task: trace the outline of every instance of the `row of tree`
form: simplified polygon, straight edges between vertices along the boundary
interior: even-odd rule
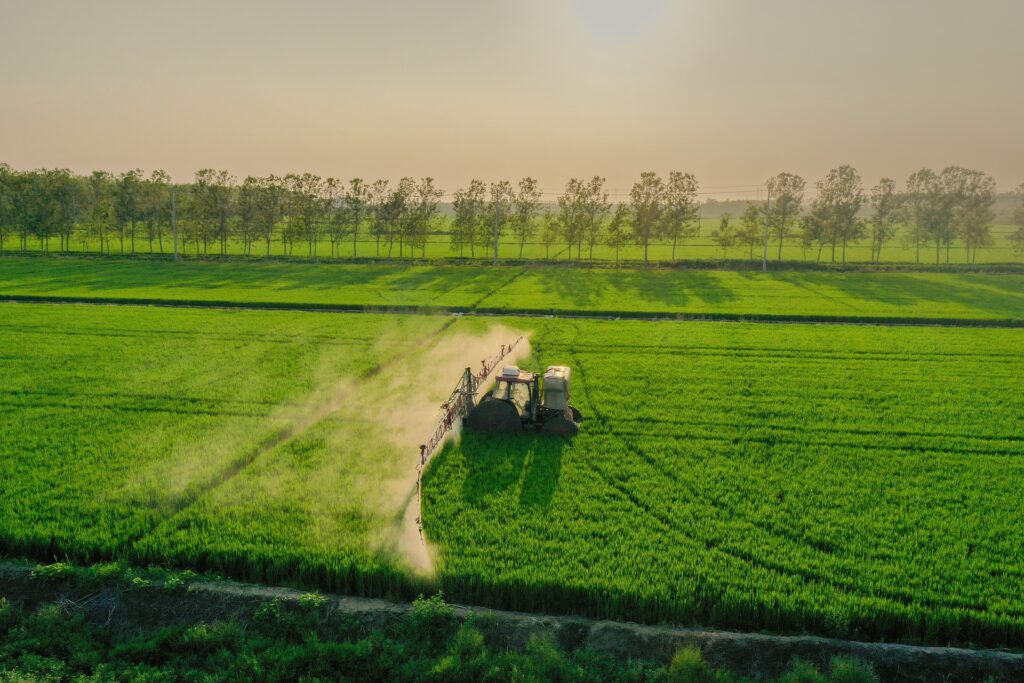
[[[332,256],[339,254],[343,243],[351,241],[353,255],[359,255],[359,242],[370,239],[376,256],[425,255],[429,235],[445,233],[459,255],[497,254],[499,241],[515,239],[521,258],[526,244],[539,239],[549,257],[551,247],[560,243],[567,258],[593,258],[595,245],[609,246],[617,256],[625,245],[639,245],[647,261],[651,244],[671,244],[673,261],[678,247],[699,233],[699,183],[692,173],[670,172],[666,179],[646,171],[632,187],[628,201],[612,203],[603,178],[571,179],[555,202],[546,202],[535,178],[486,184],[478,179],[453,193],[450,223],[440,221],[442,192],[430,178],[367,182],[357,177],[347,183],[307,173],[247,178],[239,182],[226,171],[203,168],[189,185],[174,185],[163,170],[147,175],[136,169],[116,176],[102,171],[83,177],[62,169],[18,171],[0,163],[0,249],[13,237],[27,250],[31,239],[48,251],[52,239],[59,239],[61,250],[70,250],[73,237],[109,253],[115,240],[120,251],[165,251],[169,241],[196,253],[227,253],[231,242],[238,241],[247,255],[262,246],[268,256],[276,239],[288,255],[301,243],[312,257],[326,240]],[[954,240],[963,243],[968,261],[975,261],[978,248],[991,245],[996,187],[994,179],[979,171],[952,166],[938,173],[926,168],[911,175],[902,190],[888,177],[866,191],[855,168],[841,165],[816,184],[816,197],[806,202],[806,180],[795,174],[781,173],[767,181],[768,200],[751,202],[736,220],[726,212],[710,237],[727,255],[731,248],[745,248],[751,258],[761,252],[766,259],[771,242],[775,257],[782,260],[784,245],[797,241],[805,251],[816,248],[818,260],[827,248],[832,261],[845,260],[847,245],[870,239],[872,260],[880,260],[883,248],[903,230],[903,243],[913,246],[919,263],[924,248],[934,247],[936,262],[949,259]],[[1011,236],[1012,245],[1024,252],[1024,204],[1015,215],[1019,227]]]

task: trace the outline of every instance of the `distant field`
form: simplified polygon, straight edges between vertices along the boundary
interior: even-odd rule
[[[385,242],[378,243],[365,231],[354,248],[350,239],[340,241],[333,252],[336,258],[369,257],[425,257],[435,259],[456,257],[489,261],[493,256],[492,246],[452,250],[450,236],[444,233],[431,235],[425,249],[404,247],[401,251],[397,240],[390,246]],[[724,251],[710,238],[719,228],[720,218],[704,218],[700,223],[699,234],[677,245],[673,258],[680,260],[761,259],[763,247],[759,244],[752,250],[747,246],[735,246]],[[523,247],[511,236],[504,236],[500,245],[499,257],[505,259],[568,259],[570,255],[564,243],[542,244],[536,236]],[[977,249],[976,263],[1023,263],[1024,254],[1013,252],[1008,236],[1018,228],[1012,225],[993,225],[993,245]],[[832,255],[828,246],[819,253],[817,247],[802,248],[798,236],[791,236],[784,243],[782,254],[784,260],[830,262]],[[884,246],[881,261],[887,263],[914,263],[918,257],[913,245],[905,244],[901,235]],[[312,255],[308,242],[296,242],[288,253],[284,244],[274,239],[270,246],[270,255],[303,258]],[[846,248],[846,262],[862,263],[871,261],[870,240],[862,240]],[[653,261],[673,260],[672,245],[659,242],[650,246],[648,257]],[[98,240],[83,240],[78,235],[72,240],[71,251],[86,253],[98,251]],[[638,261],[643,260],[643,250],[638,246],[630,244],[619,250],[619,259]],[[949,263],[966,263],[964,245],[955,241],[949,252]],[[602,244],[597,244],[592,255],[596,260],[613,261],[616,257],[614,250]],[[934,246],[921,245],[919,262],[934,265],[936,258]],[[326,238],[316,244],[315,255],[321,258],[332,257],[330,240]],[[173,241],[168,233],[162,243],[154,242],[154,253],[173,253]],[[127,239],[123,252],[115,236],[110,245],[110,253],[131,253],[131,248]],[[136,237],[135,253],[148,254],[150,249],[146,239]],[[250,253],[257,258],[267,253],[266,242],[256,242]],[[243,254],[242,241],[233,240],[228,243],[228,254]],[[584,247],[580,253],[574,248],[571,258],[590,259],[589,247]],[[773,240],[769,246],[769,258],[778,259],[778,244]],[[180,251],[187,257],[195,256],[195,246],[191,243]],[[5,244],[5,253],[15,253],[18,245],[8,239]],[[210,254],[220,254],[219,243],[209,246]],[[946,263],[947,255],[944,247],[940,254],[940,261]],[[29,250],[40,250],[38,243],[30,243]],[[446,231],[450,228],[445,221],[438,230]],[[842,261],[841,251],[837,250],[836,261]],[[733,216],[733,224],[738,226],[738,217]]]
[[[685,313],[699,315],[872,318],[950,318],[1024,320],[1024,274],[781,271],[768,273],[707,270],[577,269],[517,267],[348,265],[239,262],[171,262],[80,258],[30,258],[0,257],[0,295],[79,297],[375,307],[426,307],[503,312]]]
[[[80,561],[112,557],[220,571],[236,577],[376,595],[408,596],[438,584],[451,600],[630,619],[934,642],[1024,645],[1022,468],[1024,423],[1022,330],[478,318],[0,304],[0,552],[46,559],[68,556]],[[475,339],[498,324],[531,332],[533,353],[523,366],[565,363],[573,367],[575,402],[586,416],[579,437],[568,443],[525,436],[500,441],[468,434],[445,449],[428,472],[424,510],[427,532],[437,552],[436,578],[425,578],[406,555],[404,517],[416,454],[392,439],[412,424],[415,442],[462,367],[483,356]]]

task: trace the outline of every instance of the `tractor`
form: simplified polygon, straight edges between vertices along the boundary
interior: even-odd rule
[[[542,433],[567,437],[573,436],[578,432],[581,415],[570,403],[570,368],[563,366],[549,366],[541,377],[538,373],[526,372],[515,366],[508,366],[497,376],[493,389],[483,395],[477,405],[470,410],[464,421],[465,426],[470,430],[502,433],[509,433],[532,429],[538,430]]]

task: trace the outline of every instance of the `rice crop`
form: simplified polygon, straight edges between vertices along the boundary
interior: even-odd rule
[[[467,433],[443,449],[426,473],[423,510],[426,533],[437,558],[433,576],[417,574],[395,549],[416,455],[390,447],[385,437],[405,420],[403,411],[425,391],[449,391],[451,383],[422,379],[432,364],[418,350],[425,340],[486,329],[498,321],[476,318],[56,305],[1,304],[0,314],[0,554],[86,562],[112,558],[217,571],[234,577],[372,595],[407,596],[439,586],[448,598],[469,603],[644,621],[935,643],[1024,646],[1024,505],[1023,331],[1006,329],[524,319],[502,319],[503,324],[530,331],[533,350],[524,367],[572,366],[574,402],[586,418],[572,442],[531,435],[496,438]]]
[[[465,311],[602,313],[617,315],[671,314],[862,319],[935,319],[1024,320],[1024,273],[836,272],[784,271],[766,273],[718,270],[658,270],[598,268],[453,266],[449,265],[313,264],[214,261],[181,263],[99,258],[30,258],[0,257],[0,296],[89,297],[124,301],[209,302],[287,306],[336,306],[366,309],[397,307],[417,309],[434,308]]]
[[[1024,361],[1020,331],[695,323],[625,323],[563,320],[534,326],[532,365],[567,364],[574,368],[574,401],[585,417],[580,434],[569,443],[529,435],[511,438],[468,434],[445,450],[427,474],[424,509],[426,529],[442,550],[439,569],[446,593],[464,600],[523,610],[569,612],[630,620],[683,622],[749,630],[806,631],[844,637],[956,643],[1024,644],[1024,506],[1020,505],[1024,471]]]

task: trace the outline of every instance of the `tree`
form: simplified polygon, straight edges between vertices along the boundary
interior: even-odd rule
[[[629,213],[629,209],[627,205],[620,203],[616,207],[606,231],[605,240],[606,245],[614,250],[616,266],[618,266],[620,249],[626,244],[629,237],[628,229]]]
[[[584,180],[576,178],[570,178],[562,195],[558,196],[557,203],[559,208],[556,225],[567,246],[567,259],[572,259],[572,247],[578,243],[582,244],[584,236],[584,206],[588,189],[587,184]]]
[[[261,236],[259,217],[259,206],[261,179],[253,176],[247,176],[240,185],[238,189],[236,208],[237,218],[237,233],[243,242],[243,253],[249,256],[251,244]]]
[[[811,204],[811,210],[801,218],[801,243],[806,257],[806,249],[813,246],[817,245],[816,262],[820,262],[822,249],[831,242],[831,236],[827,214],[827,208],[816,201]]]
[[[782,260],[784,238],[789,234],[790,222],[799,216],[803,201],[806,182],[801,176],[786,172],[782,172],[767,181],[768,191],[773,203],[769,210],[769,227],[778,241],[778,260]]]
[[[996,190],[996,182],[994,178],[976,170],[954,167],[950,174],[951,189],[954,193],[953,206],[953,224],[955,233],[964,241],[967,261],[972,262],[976,261],[977,248],[989,246],[993,243],[991,232],[991,225],[995,219],[994,207]],[[949,261],[949,242],[947,241],[947,264]]]
[[[281,179],[273,175],[262,178],[257,178],[254,187],[253,208],[254,212],[253,219],[257,233],[265,241],[266,249],[266,254],[269,258],[273,236],[278,224],[284,218],[287,203],[286,196],[286,190]]]
[[[601,235],[601,231],[610,208],[607,192],[604,188],[605,179],[595,175],[584,187],[584,194],[582,199],[580,219],[581,223],[581,242],[586,240],[589,250],[589,259],[592,263],[594,256],[593,252],[595,244],[599,242]],[[580,254],[578,250],[578,259]]]
[[[125,227],[129,228],[131,253],[135,253],[135,231],[136,223],[141,219],[143,197],[142,178],[142,170],[135,169],[121,174],[116,181],[114,197],[114,215],[119,235],[120,251],[124,252]]]
[[[317,175],[309,173],[285,175],[284,184],[288,192],[288,217],[293,238],[297,236],[307,241],[308,249],[308,257],[316,256],[316,249],[321,235],[327,203],[327,185],[324,179]]]
[[[723,259],[727,258],[728,249],[736,244],[737,240],[737,232],[731,220],[731,215],[728,211],[721,215],[718,230],[712,234],[712,239],[723,251]]]
[[[388,239],[388,258],[391,258],[395,235],[397,235],[400,247],[400,256],[402,258],[405,238],[409,230],[408,215],[408,204],[415,187],[415,181],[409,177],[403,177],[395,188],[389,195],[384,207],[384,216]]]
[[[922,244],[934,243],[936,248],[936,263],[939,263],[942,245],[951,243],[954,235],[954,214],[956,203],[956,188],[959,172],[951,166],[938,175],[929,169],[922,169],[911,175],[907,182],[907,213],[913,225],[916,261],[920,263],[920,248]]]
[[[829,234],[832,250],[832,262],[835,263],[835,252],[837,245],[842,244],[842,260],[845,264],[846,249],[847,243],[856,240],[863,234],[864,224],[856,218],[864,200],[864,194],[859,173],[850,165],[843,165],[830,171],[824,180],[820,181],[817,185],[819,195],[816,200],[820,218]]]
[[[453,198],[453,208],[454,216],[451,234],[451,249],[458,250],[461,258],[465,246],[469,246],[471,253],[471,258],[475,257],[475,246],[480,240],[481,227],[486,205],[486,187],[482,181],[473,179],[467,189],[460,189],[455,192]]]
[[[668,180],[664,188],[664,209],[662,216],[661,234],[672,239],[672,260],[675,261],[677,244],[682,240],[695,234],[696,228],[693,222],[698,216],[697,192],[699,187],[696,177],[692,174],[674,171],[669,174]]]
[[[873,210],[870,223],[871,251],[871,259],[877,263],[880,259],[883,245],[895,235],[896,227],[900,214],[900,197],[896,191],[896,182],[889,178],[882,178],[879,183],[872,189],[870,199]]]
[[[372,225],[376,246],[376,256],[380,257],[380,242],[386,228],[387,210],[386,206],[391,193],[388,180],[380,179],[373,183],[368,192],[368,205],[372,218]]]
[[[762,205],[752,201],[748,203],[740,219],[741,227],[736,234],[736,245],[741,246],[747,246],[749,250],[749,259],[754,259],[754,248],[761,243],[764,230],[764,209]]]
[[[499,257],[499,242],[507,224],[511,221],[514,203],[516,195],[509,180],[490,184],[489,197],[487,208],[487,215],[491,222],[491,229],[490,233],[493,244],[493,260],[496,265]]]
[[[345,208],[345,214],[353,245],[353,257],[357,257],[357,246],[359,234],[369,200],[369,189],[360,177],[350,179],[349,184],[342,201]]]
[[[109,173],[101,171],[94,171],[88,178],[86,184],[86,208],[85,217],[87,224],[87,234],[95,236],[99,242],[99,250],[103,252],[105,242],[107,254],[110,248],[108,232],[113,222],[114,210],[113,206],[114,184],[114,179]]]
[[[319,212],[318,220],[321,226],[320,232],[327,231],[331,241],[331,255],[334,256],[338,247],[338,243],[343,236],[344,225],[339,212],[340,205],[341,185],[337,178],[329,177],[324,179],[320,189],[318,206]],[[316,255],[316,250],[314,245],[314,255]]]
[[[662,217],[665,207],[665,187],[663,181],[653,172],[642,172],[640,181],[634,184],[630,194],[631,200],[632,224],[634,239],[643,248],[644,262],[648,262],[649,246],[652,240],[658,237],[662,221]]]
[[[421,255],[425,258],[426,245],[430,230],[439,211],[438,203],[443,194],[442,190],[435,187],[433,178],[425,177],[413,188],[409,211],[410,238],[411,246],[421,246]]]
[[[196,172],[194,184],[191,189],[192,211],[200,229],[198,237],[202,240],[205,254],[208,250],[209,244],[214,241],[219,242],[222,255],[227,253],[227,243],[230,236],[230,222],[233,210],[233,184],[236,179],[225,170],[202,169]]]
[[[13,200],[13,194],[15,190],[14,173],[10,166],[5,163],[0,163],[0,253],[2,253],[4,248],[4,240],[10,233],[10,228],[14,221]]]
[[[1018,227],[1010,236],[1010,242],[1014,252],[1019,254],[1024,253],[1024,183],[1017,188],[1017,193],[1021,200],[1021,205],[1014,211],[1014,219],[1015,223]]]
[[[558,240],[561,233],[560,220],[559,215],[550,211],[546,211],[543,216],[542,223],[541,240],[545,248],[545,258],[550,258],[550,247]]]
[[[157,243],[159,250],[163,254],[163,245],[162,240],[164,229],[170,224],[171,216],[170,196],[171,188],[170,176],[164,170],[154,170],[149,178],[143,181],[142,217],[145,224],[150,255],[154,252],[153,245],[154,239]]]
[[[531,177],[524,177],[519,181],[518,190],[513,201],[512,228],[520,243],[519,258],[522,260],[525,243],[536,233],[536,221],[541,212],[541,192],[538,187],[537,181]]]
[[[67,169],[55,169],[47,173],[47,181],[50,186],[50,192],[53,227],[60,237],[62,251],[69,251],[73,231],[87,209],[87,198],[84,187],[80,180]]]
[[[53,235],[58,233],[61,219],[58,196],[62,172],[42,169],[37,171],[16,173],[11,180],[13,185],[12,208],[13,221],[18,231],[23,251],[27,250],[29,239],[33,237],[38,240],[41,250],[48,250],[49,240]]]

